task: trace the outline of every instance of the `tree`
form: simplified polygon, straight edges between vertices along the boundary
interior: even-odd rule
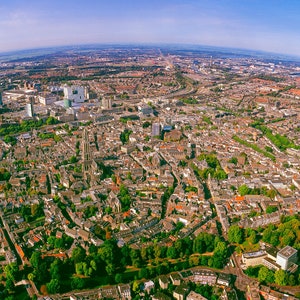
[[[72,290],[81,289],[83,289],[85,286],[85,280],[83,278],[77,277],[72,277],[71,280],[71,286]]]
[[[288,276],[288,285],[293,286],[297,283],[296,282],[295,275],[291,274]]]
[[[113,275],[115,273],[116,267],[114,264],[110,263],[106,265],[105,269],[108,275]]]
[[[136,279],[134,282],[133,280],[132,289],[135,294],[136,293],[140,291],[140,284]]]
[[[32,266],[36,269],[38,268],[42,261],[41,254],[39,251],[34,251],[32,255],[31,254],[30,262]]]
[[[54,125],[58,123],[59,121],[55,118],[51,116],[47,118],[46,123],[48,125]]]
[[[239,195],[240,194],[242,196],[249,194],[250,190],[248,186],[244,184],[242,185],[238,188]]]
[[[268,207],[267,205],[266,212],[268,214],[278,211],[278,207],[277,206],[269,205]]]
[[[27,280],[34,281],[35,277],[35,274],[33,273],[29,273],[27,277],[29,279]]]
[[[18,265],[15,263],[11,263],[7,265],[4,269],[6,276],[7,279],[13,281],[15,281],[19,271]]]
[[[228,233],[228,241],[231,243],[235,243],[239,244],[243,243],[244,239],[244,232],[242,228],[241,228],[237,225],[233,225],[229,228]]]
[[[62,269],[62,263],[60,259],[56,259],[52,262],[54,263],[51,263],[50,268],[50,274],[52,279],[56,279],[59,280],[61,279]]]
[[[12,291],[13,290],[15,286],[13,280],[10,278],[9,277],[6,281],[5,285],[6,289]]]
[[[73,249],[72,254],[72,260],[73,260],[75,264],[81,262],[85,259],[86,255],[86,253],[84,249],[80,247],[77,247]]]
[[[275,272],[275,283],[278,285],[283,285],[281,286],[287,285],[288,281],[288,277],[287,273],[283,270],[280,269]]]
[[[147,279],[149,275],[149,272],[147,268],[142,268],[139,270],[138,277],[141,279]]]
[[[253,230],[251,230],[249,237],[249,242],[253,244],[256,244],[258,242],[257,239],[257,235],[255,231]]]
[[[60,284],[58,280],[56,279],[51,279],[51,281],[46,285],[48,293],[50,294],[54,294],[59,292],[60,288]]]
[[[177,257],[177,252],[175,247],[171,246],[169,248],[168,246],[167,253],[167,257],[173,259]]]
[[[118,283],[122,283],[124,279],[123,277],[124,277],[122,273],[117,273],[115,276],[115,282]]]
[[[259,271],[258,274],[258,280],[261,282],[267,283],[271,283],[274,282],[274,273],[266,267],[264,266],[262,266]]]

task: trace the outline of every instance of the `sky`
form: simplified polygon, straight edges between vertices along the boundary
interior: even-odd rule
[[[56,46],[87,44],[109,44],[170,43],[205,45],[260,50],[276,53],[300,55],[300,0],[295,0],[0,0],[0,52]]]

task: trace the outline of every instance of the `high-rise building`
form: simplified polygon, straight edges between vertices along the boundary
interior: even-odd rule
[[[103,109],[111,109],[112,107],[112,100],[109,96],[108,98],[103,98],[102,101],[102,105]]]
[[[65,85],[64,88],[64,99],[66,99],[70,100],[75,103],[83,103],[85,99],[85,91],[84,87],[78,86],[69,86]]]
[[[283,270],[288,270],[289,268],[292,264],[297,262],[298,258],[297,250],[290,246],[286,246],[277,253],[276,262],[279,266],[280,265]]]
[[[153,123],[152,126],[152,131],[151,135],[154,136],[159,136],[161,133],[161,125],[158,123]]]
[[[33,99],[31,96],[29,99],[29,103],[26,104],[26,113],[28,117],[34,117],[34,110],[33,103]]]

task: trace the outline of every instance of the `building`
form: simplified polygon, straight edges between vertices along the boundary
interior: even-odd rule
[[[123,300],[127,300],[131,299],[131,294],[130,285],[128,284],[120,284],[119,286],[118,284],[118,289],[121,296],[121,299]]]
[[[229,274],[221,273],[220,272],[217,280],[217,284],[219,285],[228,287],[230,285],[231,281],[231,275]]]
[[[254,266],[258,265],[263,264],[263,259],[267,257],[266,251],[260,250],[259,251],[243,253],[242,256],[242,262],[244,266],[243,267],[247,268],[250,266]]]
[[[276,262],[283,270],[288,270],[292,265],[293,264],[297,262],[297,253],[298,251],[290,246],[286,246],[277,253]]]
[[[144,288],[143,288],[145,291],[150,292],[153,288],[154,290],[155,285],[153,281],[152,280],[148,280],[150,281],[144,282]]]
[[[211,285],[211,286],[215,284],[217,279],[217,275],[213,271],[200,269],[194,269],[193,272],[193,282],[203,284]]]
[[[197,293],[193,291],[192,291],[187,295],[186,300],[206,300],[208,299],[202,296],[202,295]]]
[[[103,109],[111,109],[112,107],[112,100],[109,96],[109,98],[103,98],[102,101],[102,105]]]
[[[181,284],[181,280],[182,278],[178,272],[176,273],[172,273],[170,276],[171,281],[173,285],[178,286]]]
[[[264,265],[269,269],[276,271],[280,269],[281,268],[280,265],[275,262],[276,261],[268,257],[264,257],[266,258],[263,258],[262,263]]]
[[[148,115],[153,114],[153,108],[147,105],[141,105],[143,106],[138,106],[138,108],[139,112],[140,112],[144,115]]]
[[[161,132],[161,125],[158,123],[153,123],[152,126],[152,131],[151,135],[154,136],[160,136]]]
[[[38,96],[38,100],[41,104],[46,105],[44,106],[50,105],[57,101],[57,96],[52,94],[46,94]]]
[[[162,289],[167,289],[169,284],[169,281],[167,277],[168,276],[162,275],[159,277],[159,284]]]
[[[63,91],[64,89],[64,99],[66,99],[70,100],[75,103],[83,103],[85,99],[84,93],[85,95],[85,91],[84,87],[76,86],[69,86],[65,85]]]
[[[29,99],[29,103],[26,104],[26,113],[28,117],[34,117],[34,110],[33,103],[33,99],[31,96]]]
[[[173,297],[178,300],[184,300],[186,297],[187,292],[188,294],[189,289],[187,285],[186,284],[182,284],[182,285],[177,286],[173,292]]]

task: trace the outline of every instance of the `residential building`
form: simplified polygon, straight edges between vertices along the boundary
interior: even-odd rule
[[[167,289],[169,284],[169,280],[168,280],[167,276],[163,275],[161,275],[158,280],[159,280],[159,284],[162,289]]]
[[[120,284],[119,286],[118,284],[118,289],[122,300],[130,300],[131,298],[131,294],[130,285],[128,284]]]
[[[182,279],[179,273],[172,273],[170,276],[170,278],[172,282],[173,285],[179,286],[181,283],[181,279]]]
[[[217,284],[220,285],[228,287],[230,285],[231,281],[231,275],[229,274],[221,273],[220,272],[217,280]]]
[[[192,291],[187,295],[186,300],[206,300],[208,299],[202,296],[202,295],[197,293],[193,291]]]

